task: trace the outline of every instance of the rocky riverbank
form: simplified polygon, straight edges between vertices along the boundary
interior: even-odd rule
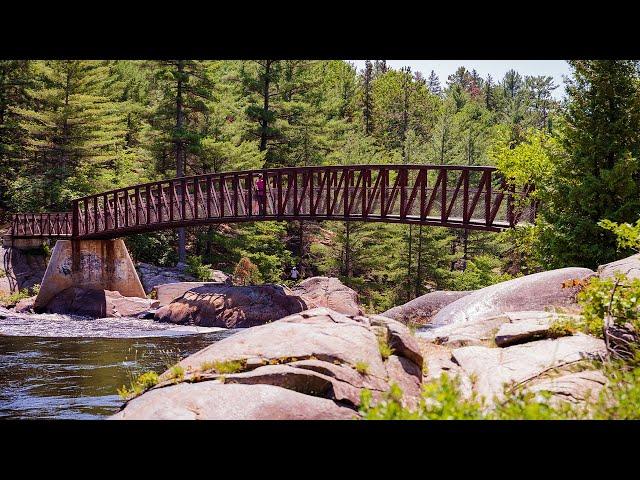
[[[444,373],[459,378],[463,396],[485,398],[488,407],[515,392],[546,392],[550,402],[582,403],[597,394],[607,381],[597,362],[606,354],[604,342],[592,336],[553,329],[554,321],[581,314],[576,301],[577,283],[598,274],[588,269],[566,268],[523,277],[472,292],[431,294],[380,315],[344,315],[327,308],[305,310],[262,326],[251,328],[191,355],[160,376],[159,383],[145,393],[128,401],[114,419],[169,418],[202,419],[357,419],[363,388],[369,390],[376,401],[395,383],[403,390],[403,403],[410,407],[418,401],[422,385],[437,379]],[[399,320],[416,319],[430,327],[413,333]],[[640,259],[636,256],[622,263],[628,269],[640,268]],[[600,275],[611,275],[612,268],[604,266],[599,269]],[[429,317],[420,319],[420,311]]]
[[[47,305],[50,312],[67,313],[106,317],[102,322],[134,317],[169,328],[250,327],[187,357],[159,376],[159,382],[143,394],[129,400],[114,418],[343,419],[357,418],[364,388],[377,400],[395,384],[403,390],[403,403],[411,408],[418,401],[422,386],[446,373],[459,378],[464,396],[475,394],[492,402],[504,398],[505,392],[547,392],[553,401],[583,402],[595,395],[607,382],[597,363],[606,352],[602,339],[553,328],[559,319],[579,318],[581,310],[575,299],[581,284],[593,276],[610,277],[616,270],[633,275],[640,270],[640,254],[600,267],[597,272],[583,268],[565,268],[522,277],[471,292],[433,292],[379,315],[364,315],[356,292],[331,277],[309,278],[293,289],[275,285],[235,286],[222,276],[215,282],[182,281],[162,284],[158,279],[176,278],[152,273],[155,280],[146,283],[157,299],[124,297],[116,292],[75,290],[62,292]],[[0,317],[10,315],[27,328],[29,314],[2,309]],[[24,301],[16,310],[29,311],[29,301]],[[405,324],[425,326],[411,331]]]

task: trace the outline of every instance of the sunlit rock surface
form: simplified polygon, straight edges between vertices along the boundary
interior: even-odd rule
[[[322,307],[327,307],[337,312],[349,315],[361,315],[363,312],[358,302],[358,295],[356,291],[345,285],[338,278],[318,276],[309,278],[304,280],[291,289],[293,292],[303,298],[309,306],[309,308]]]
[[[134,419],[157,418],[208,418],[311,419],[356,418],[362,389],[367,387],[376,399],[389,389],[392,382],[400,385],[404,392],[403,403],[414,406],[419,394],[422,377],[422,356],[417,343],[407,328],[399,322],[378,316],[352,318],[326,308],[316,308],[291,315],[268,324],[247,329],[201,350],[177,363],[184,375],[180,382],[191,382],[190,386],[177,385],[173,368],[160,375],[160,384],[129,403],[115,418]],[[381,341],[393,347],[391,355],[383,357],[379,346]],[[263,392],[271,392],[270,401],[263,401]],[[230,365],[235,365],[231,371],[217,371]],[[245,398],[255,399],[249,407]],[[324,405],[324,413],[317,409]]]
[[[518,278],[480,289],[451,303],[439,311],[432,319],[431,325],[435,327],[490,318],[508,312],[528,310],[543,310],[558,307],[565,309],[577,309],[576,298],[578,286],[567,286],[567,282],[574,279],[583,280],[595,274],[591,269],[572,267],[543,272]]]

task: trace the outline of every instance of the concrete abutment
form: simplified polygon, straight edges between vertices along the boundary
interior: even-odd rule
[[[122,238],[112,240],[58,240],[53,249],[47,268],[34,304],[36,310],[44,309],[51,299],[64,290],[71,287],[95,290],[106,290],[117,291],[124,296],[145,298],[146,295],[127,249]]]

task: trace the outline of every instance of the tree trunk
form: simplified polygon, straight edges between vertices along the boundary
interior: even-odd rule
[[[416,284],[415,293],[415,297],[419,297],[421,293],[422,283],[422,242],[423,238],[422,231],[423,226],[421,224],[419,227],[419,243],[418,248],[417,267]]]
[[[184,61],[179,59],[177,67],[178,71],[176,102],[176,130],[178,135],[182,135],[182,129],[184,121],[182,89],[183,87]],[[177,177],[183,177],[185,173],[184,145],[181,137],[176,137],[176,171]],[[179,263],[186,263],[186,232],[184,228],[178,228],[178,251]]]
[[[268,123],[269,101],[270,80],[272,60],[267,60],[265,66],[264,78],[263,93],[263,112],[261,120],[261,133],[259,150],[264,152],[267,148],[268,136]]]

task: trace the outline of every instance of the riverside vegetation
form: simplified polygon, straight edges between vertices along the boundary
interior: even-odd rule
[[[389,68],[384,60],[367,61],[361,72],[346,61],[267,60],[219,61],[164,60],[156,61],[5,60],[0,62],[0,212],[68,210],[72,198],[136,183],[183,175],[280,166],[386,163],[496,165],[519,186],[533,182],[541,205],[536,225],[501,234],[399,225],[332,222],[265,222],[206,226],[127,237],[126,242],[136,260],[167,267],[187,260],[186,249],[199,261],[191,266],[197,278],[207,278],[208,267],[231,273],[244,257],[257,267],[247,273],[250,283],[282,281],[294,263],[304,276],[333,275],[358,291],[367,311],[382,311],[433,290],[471,290],[524,274],[569,265],[591,267],[611,261],[616,254],[614,236],[596,224],[603,218],[617,223],[634,222],[640,216],[639,183],[640,122],[639,81],[636,61],[570,61],[573,71],[564,102],[552,98],[556,86],[550,76],[525,76],[511,69],[502,79],[484,78],[462,66],[446,80],[433,73]]]
[[[176,176],[267,167],[383,163],[494,165],[519,188],[532,183],[540,206],[536,222],[500,234],[401,225],[333,222],[263,222],[215,225],[137,235],[125,239],[134,259],[166,267],[182,262],[196,279],[207,280],[213,269],[222,270],[244,284],[283,282],[290,265],[298,265],[303,277],[318,275],[336,276],[359,293],[367,312],[381,312],[433,290],[474,290],[522,275],[567,266],[592,268],[630,254],[638,245],[640,218],[640,77],[637,60],[570,60],[572,70],[564,101],[553,100],[554,80],[545,75],[523,77],[511,69],[502,79],[484,78],[462,66],[442,84],[436,75],[389,68],[383,60],[367,61],[362,71],[345,61],[267,60],[219,61],[164,60],[156,61],[4,60],[0,62],[0,212],[69,210],[71,198],[141,182]],[[638,368],[634,344],[625,338],[637,338],[640,282],[623,276],[612,279],[591,279],[579,295],[584,314],[578,320],[564,319],[551,326],[554,336],[580,331],[606,339],[609,353],[604,369],[611,381],[588,415],[517,394],[488,413],[479,399],[460,399],[455,379],[445,377],[425,388],[424,401],[414,412],[400,406],[395,388],[380,405],[362,400],[365,417],[474,418],[481,416],[544,418],[637,416]],[[145,389],[155,380],[152,375],[132,381],[131,390]],[[380,343],[380,354],[393,355],[390,346]],[[2,302],[11,303],[29,294],[21,292]]]

